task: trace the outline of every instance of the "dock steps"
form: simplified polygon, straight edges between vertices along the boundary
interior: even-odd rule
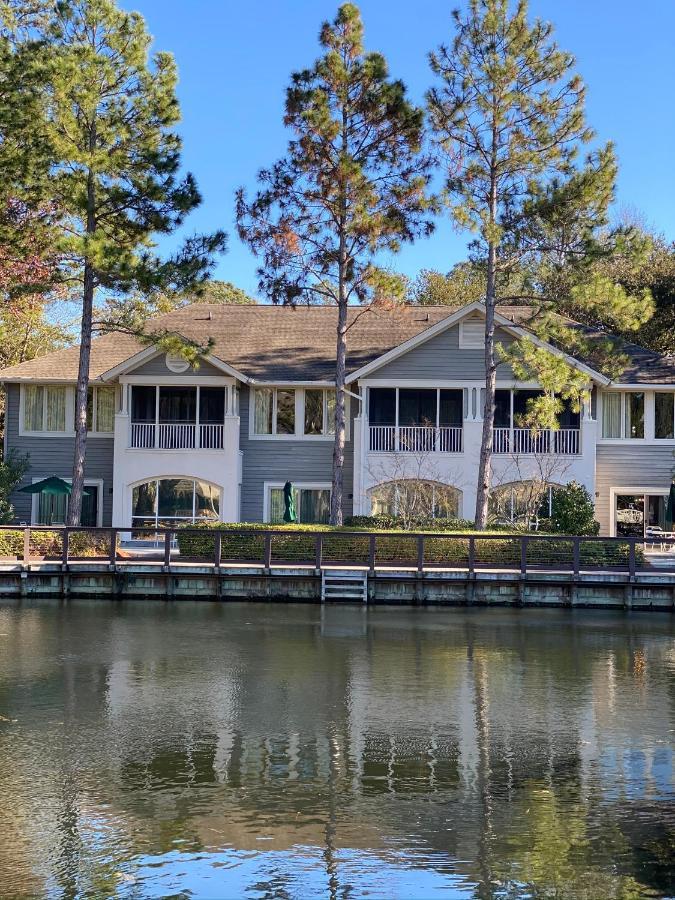
[[[364,570],[351,570],[343,569],[337,570],[323,569],[322,573],[321,602],[346,601],[367,603],[368,593],[368,573]]]

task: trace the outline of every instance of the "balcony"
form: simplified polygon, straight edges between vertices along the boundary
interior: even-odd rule
[[[571,455],[579,455],[581,445],[579,428],[561,428],[556,430],[548,429],[535,432],[528,428],[516,428],[500,427],[494,429],[493,444],[493,453],[498,454],[531,455],[553,454],[566,456]]]
[[[224,424],[172,423],[150,423],[132,422],[130,426],[130,436],[129,445],[130,449],[181,450],[193,450],[197,449],[214,450],[224,450]]]
[[[463,430],[461,426],[412,426],[374,425],[369,427],[369,448],[371,452],[380,453],[408,452],[413,453],[461,453],[463,449]]]

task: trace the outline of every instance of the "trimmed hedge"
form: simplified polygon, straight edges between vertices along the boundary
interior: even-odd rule
[[[71,532],[69,538],[69,558],[86,557],[100,557],[108,554],[110,543],[109,533]],[[57,559],[61,558],[63,547],[63,540],[62,533],[58,530],[50,531],[32,530],[30,537],[30,550],[32,556]],[[18,530],[1,530],[0,535],[0,558],[22,558],[24,542],[23,532]]]
[[[199,532],[217,529],[221,534],[221,561],[260,563],[264,555],[264,531],[272,531],[272,560],[277,563],[310,563],[314,561],[316,549],[315,538],[317,531],[322,532],[322,558],[325,563],[348,563],[368,565],[370,537],[352,532],[349,527],[332,530],[329,526],[283,525],[221,523],[216,526],[206,525],[185,526],[177,530],[177,539],[181,557],[212,561],[215,553],[215,536]],[[490,537],[473,531],[476,566],[519,568],[521,557],[520,535],[508,535],[497,532],[498,537]],[[417,536],[408,532],[382,530],[377,534],[376,560],[379,565],[396,564],[413,567],[417,562]],[[469,549],[468,535],[462,529],[453,540],[429,535],[424,542],[425,564],[463,568],[468,565]],[[565,571],[571,568],[574,542],[569,538],[538,540],[534,534],[527,548],[527,565],[559,567]],[[629,544],[620,542],[582,542],[580,550],[581,567],[628,567]],[[645,562],[642,547],[636,547],[636,562],[639,567]]]

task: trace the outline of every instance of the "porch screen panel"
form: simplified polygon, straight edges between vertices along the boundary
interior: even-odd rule
[[[435,389],[399,389],[399,424],[405,426],[436,426],[436,412],[437,394]]]
[[[385,388],[371,388],[369,391],[369,421],[371,425],[388,425],[392,426],[396,424],[396,393],[395,389]]]
[[[497,390],[495,393],[495,406],[494,427],[507,428],[511,426],[511,416],[510,409],[511,403],[509,390]],[[482,396],[482,404],[484,404],[484,397]],[[481,392],[482,395],[484,394],[484,388]]]
[[[459,390],[440,390],[439,422],[440,426],[460,426],[462,423],[463,405],[463,391]]]
[[[24,430],[31,431],[42,431],[43,427],[43,417],[44,389],[42,385],[27,385],[24,389]]]
[[[603,438],[621,438],[621,394],[618,392],[608,392],[603,394],[602,399],[602,434]]]
[[[158,515],[159,519],[166,518],[193,519],[194,483],[191,479],[160,479],[158,493]]]
[[[142,423],[151,423],[155,421],[156,411],[156,388],[152,386],[132,385],[131,402],[131,414],[133,422]]]
[[[159,422],[164,423],[194,423],[196,419],[196,387],[159,387]]]
[[[219,387],[200,387],[199,415],[200,424],[223,424],[225,411],[225,392],[223,388]]]

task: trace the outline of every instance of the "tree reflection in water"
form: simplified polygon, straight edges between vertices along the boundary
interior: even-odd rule
[[[231,896],[291,897],[404,896],[558,896],[609,897],[666,896],[674,891],[673,678],[675,647],[670,620],[666,616],[495,610],[363,609],[196,603],[112,605],[74,602],[67,605],[0,606],[0,786],[0,879],[3,895],[76,897]]]

